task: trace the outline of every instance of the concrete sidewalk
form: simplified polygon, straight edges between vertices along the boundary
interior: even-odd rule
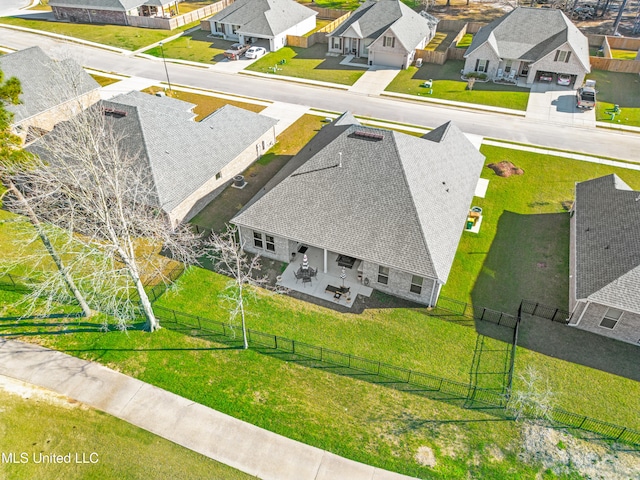
[[[0,338],[0,374],[49,389],[103,411],[208,457],[265,480],[321,480],[338,479],[361,480],[406,480],[410,477],[362,464],[262,429],[100,365],[35,345]]]

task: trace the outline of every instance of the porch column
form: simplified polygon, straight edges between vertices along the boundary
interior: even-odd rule
[[[324,256],[323,259],[323,273],[327,273],[327,248],[323,249]]]
[[[434,302],[433,300],[436,286],[437,282],[438,281],[434,280],[430,297],[429,306],[433,307],[434,306]]]
[[[237,230],[238,234],[239,244],[242,250],[244,251],[244,245],[243,243],[241,231],[239,227],[238,228]]]

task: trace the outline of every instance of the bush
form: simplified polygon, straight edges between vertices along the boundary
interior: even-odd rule
[[[475,78],[479,80],[486,80],[487,78],[487,74],[485,73],[471,72],[464,74],[464,77],[467,79],[471,78]]]

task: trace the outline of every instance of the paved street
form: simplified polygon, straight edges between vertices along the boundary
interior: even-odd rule
[[[279,80],[218,72],[186,65],[168,64],[171,83],[203,88],[335,111],[349,110],[357,114],[432,127],[437,126],[450,119],[465,132],[501,139],[636,161],[640,158],[640,136],[634,133],[613,131],[582,126],[557,124],[539,119],[530,119],[476,111],[360,94],[347,91],[331,90],[311,85],[283,82]],[[124,56],[117,53],[53,39],[29,33],[0,28],[0,45],[19,49],[38,44],[48,51],[59,54],[61,45],[86,66],[109,72],[119,72],[161,81],[166,79],[161,60]]]

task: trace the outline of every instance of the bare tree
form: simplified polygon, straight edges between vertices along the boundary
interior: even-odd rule
[[[513,412],[517,420],[524,418],[548,419],[554,406],[555,395],[549,383],[534,366],[529,365],[524,372],[517,376],[521,383],[521,387],[513,392],[509,401],[508,409]]]
[[[247,303],[256,297],[256,287],[264,287],[268,284],[266,276],[257,276],[261,269],[260,255],[249,257],[243,249],[244,244],[240,239],[236,228],[229,225],[224,233],[220,234],[212,233],[209,240],[209,245],[211,249],[210,258],[219,272],[232,278],[226,287],[222,298],[230,305],[230,313],[231,319],[235,319],[240,315],[243,340],[243,348],[248,349],[248,343],[246,329]]]
[[[37,156],[14,175],[13,180],[27,202],[15,202],[13,208],[21,213],[32,213],[56,240],[51,242],[61,258],[68,259],[65,269],[76,279],[76,284],[92,307],[115,317],[119,327],[125,328],[138,311],[138,302],[147,321],[146,328],[151,332],[160,326],[144,288],[143,276],[154,275],[165,280],[162,258],[158,255],[140,255],[151,247],[166,249],[173,259],[188,264],[196,263],[201,248],[199,238],[183,225],[172,229],[156,195],[149,165],[134,147],[135,141],[128,137],[128,132],[116,128],[115,113],[97,104],[74,117],[59,124],[30,148]],[[60,295],[61,282],[43,281],[40,292],[49,291],[49,296]]]

